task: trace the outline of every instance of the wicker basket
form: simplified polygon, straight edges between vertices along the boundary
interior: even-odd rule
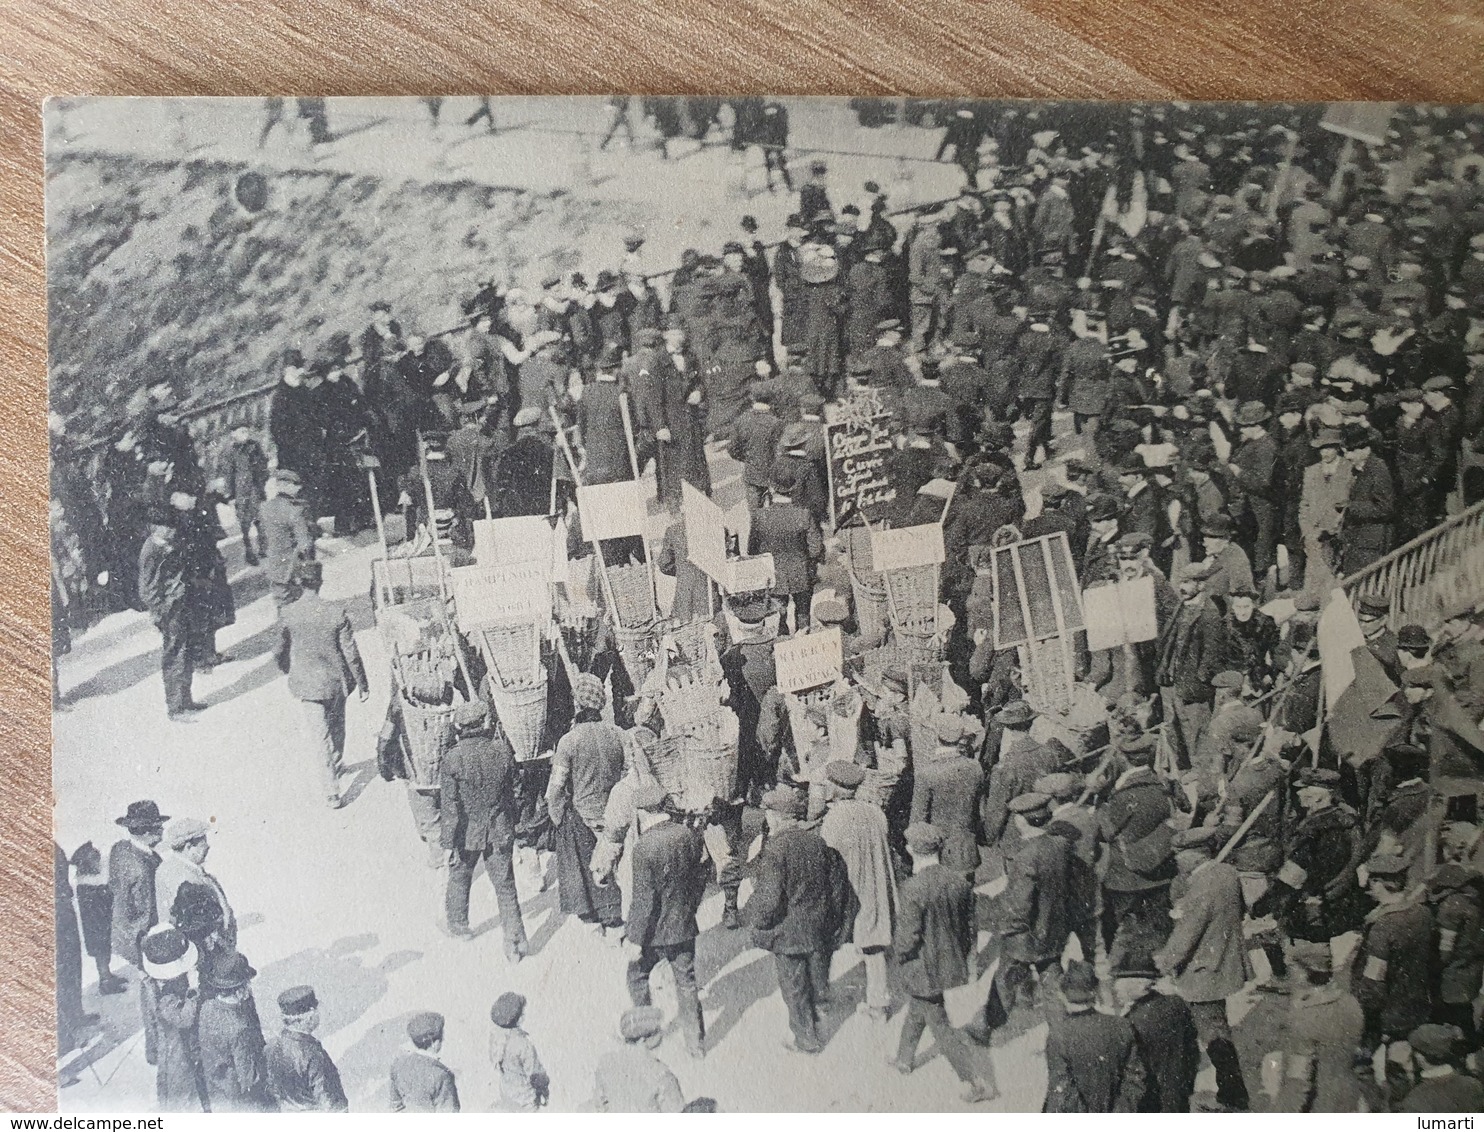
[[[454,706],[430,706],[410,700],[404,695],[401,701],[401,709],[408,750],[408,774],[413,785],[424,788],[438,788],[441,780],[441,766],[444,755],[454,741]]]
[[[492,687],[497,684],[513,688],[526,688],[538,683],[544,687],[543,669],[540,660],[540,631],[535,622],[486,627],[478,632],[480,646],[489,666]]]
[[[943,650],[942,643],[936,635],[931,633],[924,634],[901,629],[893,629],[893,639],[896,649],[898,662],[905,665],[939,662],[943,659]]]
[[[636,689],[644,686],[653,668],[652,653],[652,622],[637,626],[619,625],[614,629],[616,642],[631,681]]]
[[[538,666],[538,681],[532,685],[519,687],[504,686],[491,677],[489,683],[491,695],[500,725],[511,745],[517,762],[526,762],[540,757],[547,713],[547,684],[544,666]]]
[[[616,612],[620,625],[637,628],[649,626],[656,618],[654,596],[648,566],[644,564],[628,564],[607,567],[606,573]]]
[[[731,800],[736,788],[738,757],[739,724],[731,709],[720,708],[708,716],[696,719],[684,728],[662,737],[649,757],[649,767],[659,785],[678,807],[687,812],[700,813],[708,809],[715,799]]]
[[[853,527],[840,532],[846,543],[857,625],[863,642],[870,645],[878,644],[885,640],[888,617],[888,602],[885,578],[872,569],[870,534],[867,528]]]
[[[885,586],[889,595],[888,610],[895,630],[918,634],[931,634],[937,631],[939,580],[939,568],[935,565],[888,571],[885,576]]]

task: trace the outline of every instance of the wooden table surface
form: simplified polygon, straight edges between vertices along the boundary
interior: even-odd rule
[[[45,348],[40,101],[49,94],[255,94],[648,93],[909,94],[1141,99],[1219,99],[1484,101],[1484,9],[1469,0],[1221,3],[1216,0],[1023,0],[884,2],[853,7],[823,0],[802,4],[771,0],[712,5],[583,0],[505,4],[450,0],[429,4],[199,0],[189,5],[131,0],[9,0],[0,12],[0,252],[0,339],[8,383],[0,427],[0,569],[0,745],[6,765],[0,779],[0,876],[5,877],[0,934],[0,1107],[28,1112],[54,1107],[52,928],[45,879],[50,820],[47,574],[45,520]]]

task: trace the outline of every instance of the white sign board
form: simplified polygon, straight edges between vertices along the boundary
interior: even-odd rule
[[[755,556],[730,560],[727,564],[727,573],[719,581],[728,594],[751,593],[771,589],[776,579],[774,559],[771,553]]]
[[[1098,586],[1082,591],[1082,601],[1087,634],[1087,649],[1095,651],[1154,640],[1158,634],[1156,614],[1154,578],[1147,576]]]
[[[551,618],[551,595],[546,561],[492,566],[480,565],[456,568],[450,571],[459,628],[465,632],[494,625],[518,623],[544,623]]]
[[[682,510],[684,518],[687,555],[691,563],[713,580],[725,583],[730,576],[726,553],[726,533],[725,512],[710,498],[685,481],[682,485]]]
[[[648,514],[647,494],[641,481],[633,480],[601,485],[577,487],[578,503],[584,536],[590,541],[596,541],[640,535],[646,531]]]
[[[837,626],[825,631],[812,632],[776,641],[774,648],[774,657],[779,691],[791,693],[833,682],[840,677],[843,653],[841,632]]]
[[[524,516],[498,519],[476,520],[473,524],[475,561],[481,565],[495,565],[549,558],[552,530],[550,522],[543,516]]]
[[[942,526],[936,523],[893,529],[871,529],[872,570],[879,572],[941,564],[945,561],[946,555]]]

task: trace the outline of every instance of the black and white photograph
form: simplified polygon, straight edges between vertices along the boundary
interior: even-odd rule
[[[63,1112],[475,1112],[1480,1113],[1484,1097],[1484,107],[1388,103],[1055,102],[873,97],[458,97],[51,98],[45,110],[58,1105]]]

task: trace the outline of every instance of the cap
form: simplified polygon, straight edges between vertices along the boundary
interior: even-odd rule
[[[1341,781],[1341,775],[1337,770],[1321,767],[1305,767],[1299,773],[1298,778],[1301,786],[1316,786],[1328,788],[1333,788],[1339,785]]]
[[[468,729],[482,725],[486,717],[487,709],[483,701],[476,698],[461,704],[455,709],[454,716],[455,726],[460,729]]]
[[[178,817],[171,820],[164,830],[164,841],[171,849],[178,849],[191,842],[205,837],[209,831],[209,826],[198,819],[187,817]]]
[[[1451,390],[1454,386],[1453,380],[1444,374],[1427,379],[1421,387],[1424,392],[1441,392]]]
[[[908,847],[913,852],[924,855],[940,852],[944,840],[942,832],[935,825],[924,822],[913,822],[904,830],[904,837]]]
[[[962,741],[965,735],[965,728],[963,719],[959,715],[950,713],[941,713],[934,722],[935,732],[938,744],[942,746],[956,746]]]
[[[1004,726],[1019,727],[1029,725],[1034,719],[1036,714],[1029,704],[1022,700],[1016,700],[1008,704],[995,714],[995,720]]]
[[[141,942],[141,956],[144,973],[158,981],[167,981],[184,975],[196,965],[196,949],[184,933],[173,927],[158,926],[147,934]]]
[[[160,812],[157,804],[151,800],[143,800],[130,803],[124,816],[115,819],[115,823],[133,831],[140,831],[161,826],[169,819],[169,815],[165,815]]]
[[[524,995],[514,992],[505,992],[496,999],[490,1010],[490,1019],[493,1024],[502,1028],[511,1028],[517,1025],[524,1011],[527,1001]]]
[[[1092,964],[1083,960],[1073,960],[1068,966],[1061,980],[1060,993],[1069,1003],[1090,1003],[1096,1000],[1098,989],[1098,981],[1096,971]]]
[[[442,1038],[444,1033],[445,1021],[443,1014],[431,1011],[425,1011],[414,1014],[407,1024],[407,1034],[416,1046],[425,1047]]]
[[[1421,625],[1409,624],[1400,629],[1397,634],[1397,643],[1399,648],[1411,650],[1424,650],[1430,647],[1431,641],[1426,630]]]
[[[1433,1063],[1446,1063],[1454,1061],[1461,1047],[1464,1033],[1453,1024],[1426,1023],[1412,1030],[1407,1039],[1412,1049]]]
[[[1038,818],[1044,818],[1049,819],[1049,807],[1052,800],[1051,796],[1041,792],[1033,791],[1016,796],[1009,803],[1010,811],[1033,821]]]
[[[512,423],[515,428],[524,428],[538,423],[541,419],[541,411],[529,405],[520,409],[516,414]]]
[[[1062,482],[1055,480],[1048,480],[1040,489],[1043,501],[1050,502],[1061,498],[1067,495],[1071,489]]]
[[[1148,734],[1129,736],[1118,741],[1118,752],[1130,763],[1134,765],[1148,765],[1152,763],[1155,752],[1155,742],[1152,736]]]
[[[304,1014],[316,1008],[319,1004],[313,987],[308,985],[299,985],[287,989],[278,995],[277,1002],[281,1013],[286,1016],[295,1016]]]
[[[1365,863],[1365,867],[1369,876],[1376,877],[1397,877],[1404,876],[1408,869],[1408,863],[1403,857],[1388,854],[1374,857]]]
[[[1113,520],[1119,518],[1122,512],[1118,500],[1109,494],[1094,494],[1087,500],[1087,513],[1090,521],[1100,521]]]
[[[1215,688],[1240,690],[1244,682],[1244,675],[1238,671],[1228,670],[1217,673],[1211,680],[1211,686]]]
[[[1114,978],[1129,978],[1158,979],[1160,975],[1153,960],[1153,955],[1147,948],[1134,946],[1126,950],[1113,967],[1111,973]]]
[[[1357,602],[1358,612],[1370,614],[1374,616],[1384,616],[1390,611],[1390,600],[1388,596],[1375,593],[1366,593],[1361,596]]]
[[[1214,826],[1198,826],[1176,832],[1171,839],[1172,846],[1177,849],[1211,849],[1222,836],[1222,829]]]
[[[622,1014],[620,1021],[620,1031],[624,1041],[634,1043],[642,1041],[660,1033],[662,1028],[663,1016],[659,1008],[652,1006],[631,1007]]]
[[[1257,425],[1269,419],[1271,413],[1266,405],[1258,401],[1249,401],[1242,404],[1237,411],[1235,418],[1237,424],[1243,426]]]
[[[813,616],[816,621],[825,624],[840,624],[848,619],[848,610],[844,602],[833,598],[824,598],[815,602],[813,606]]]
[[[1057,772],[1039,777],[1033,782],[1033,790],[1038,793],[1047,795],[1056,800],[1063,800],[1080,794],[1085,785],[1083,776],[1068,772]]]
[[[865,770],[854,762],[832,761],[826,765],[825,770],[827,776],[832,783],[843,788],[853,790],[857,788],[865,781]]]
[[[606,691],[601,680],[597,676],[590,673],[582,673],[577,678],[572,690],[575,703],[579,708],[591,711],[600,711],[606,702]]]
[[[1332,974],[1333,966],[1331,948],[1328,942],[1317,942],[1300,939],[1292,939],[1289,955],[1290,960],[1311,973]]]
[[[797,791],[786,787],[779,786],[766,791],[761,798],[763,808],[789,817],[798,818],[805,816],[807,803],[806,797]]]
[[[633,805],[637,811],[657,812],[662,810],[667,800],[668,796],[662,787],[655,783],[645,783],[638,786],[633,793]]]
[[[604,344],[595,363],[596,369],[611,369],[621,364],[622,360],[621,348],[615,343],[609,342]]]

